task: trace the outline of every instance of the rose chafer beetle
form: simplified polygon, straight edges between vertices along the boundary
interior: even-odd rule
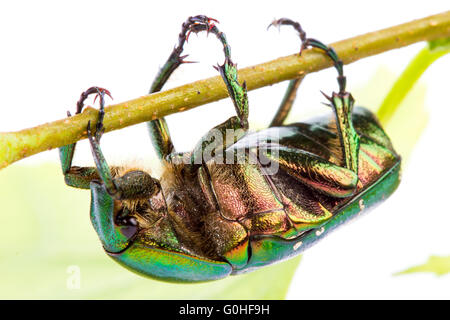
[[[97,94],[100,104],[99,117],[94,134],[89,122],[87,131],[96,167],[72,167],[75,143],[60,148],[61,163],[66,183],[71,186],[91,190],[91,221],[108,255],[122,265],[140,274],[167,281],[190,282],[214,280],[252,270],[296,255],[341,224],[385,199],[394,192],[400,181],[400,158],[374,115],[366,109],[360,107],[354,108],[354,99],[346,90],[346,79],[343,73],[343,64],[333,49],[316,40],[307,37],[299,24],[288,19],[275,20],[271,25],[292,25],[298,32],[302,42],[301,50],[311,47],[321,50],[333,61],[338,73],[339,91],[327,98],[332,111],[331,115],[306,122],[285,125],[284,121],[292,105],[301,79],[291,80],[284,98],[269,128],[255,133],[248,133],[248,103],[246,85],[238,82],[236,65],[232,62],[230,48],[225,36],[215,25],[216,20],[203,16],[191,17],[184,23],[176,46],[151,86],[150,93],[160,91],[174,70],[186,61],[181,54],[189,33],[206,31],[215,35],[224,46],[225,63],[217,68],[225,83],[237,114],[211,130],[191,152],[176,153],[164,119],[152,120],[148,125],[152,141],[165,169],[159,180],[143,169],[131,166],[109,167],[100,149],[100,139],[103,133],[104,97],[109,91],[94,86],[82,94],[77,104],[76,114],[81,112],[86,98],[92,94]],[[231,130],[234,134],[233,139],[219,139]],[[277,170],[268,173],[268,163],[276,165]],[[232,160],[243,159],[246,161],[219,161],[231,155]],[[204,156],[207,150],[211,150],[209,158]]]

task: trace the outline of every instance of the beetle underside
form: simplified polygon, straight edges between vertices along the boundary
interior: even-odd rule
[[[282,167],[274,174],[265,176],[261,174],[263,166],[259,164],[218,165],[211,161],[202,166],[166,163],[164,172],[161,179],[162,199],[166,200],[156,211],[154,200],[144,199],[116,201],[115,212],[125,209],[138,221],[140,237],[164,247],[165,235],[155,232],[155,225],[165,220],[172,227],[178,241],[178,245],[170,249],[216,261],[224,261],[231,264],[237,272],[244,268],[251,259],[253,238],[266,237],[298,243],[304,234],[321,228],[344,210],[346,204],[361,196],[369,186],[377,183],[378,179],[397,165],[399,160],[388,138],[372,114],[367,110],[360,108],[355,111],[356,129],[362,137],[360,156],[359,185],[350,197],[336,197],[320,192],[304,183],[293,173]],[[273,137],[273,131],[281,131],[278,149],[289,147],[291,151],[297,149],[307,151],[322,159],[339,166],[344,160],[338,144],[336,125],[332,117],[309,123],[300,123],[278,128],[272,128],[258,133],[259,143],[265,143],[264,138]],[[306,175],[320,174],[311,166],[306,168]],[[253,140],[251,136],[240,139],[240,144],[246,140]],[[258,192],[252,192],[255,186]],[[316,134],[321,130],[322,136]]]
[[[76,113],[81,113],[86,97],[95,93],[100,99],[99,117],[94,131],[88,122],[87,131],[96,167],[72,167],[75,144],[60,148],[61,163],[67,185],[91,190],[91,221],[107,253],[114,259],[129,269],[144,275],[169,281],[204,281],[222,278],[228,275],[247,271],[282,260],[297,254],[340,224],[389,196],[399,183],[400,158],[374,115],[364,108],[353,108],[354,101],[346,86],[342,63],[333,48],[306,36],[299,23],[284,18],[274,21],[271,26],[290,25],[298,32],[302,45],[300,55],[305,48],[314,47],[331,59],[338,73],[338,92],[326,97],[332,110],[331,116],[289,125],[284,124],[303,77],[291,80],[282,103],[269,128],[256,133],[249,133],[248,116],[249,108],[246,84],[238,82],[236,66],[231,59],[231,49],[224,34],[215,26],[216,20],[201,15],[188,18],[183,25],[177,44],[151,86],[150,93],[160,91],[176,67],[186,62],[181,54],[190,33],[206,32],[214,35],[223,44],[225,63],[216,67],[222,77],[237,114],[210,130],[191,152],[176,153],[164,118],[149,121],[148,125],[154,147],[165,169],[160,179],[154,179],[147,170],[131,166],[109,168],[100,147],[100,140],[103,134],[104,98],[110,92],[94,86],[81,94]],[[233,139],[224,138],[231,131]]]

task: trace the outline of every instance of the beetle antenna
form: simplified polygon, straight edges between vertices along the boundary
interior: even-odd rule
[[[299,54],[300,56],[303,51],[309,47],[317,48],[323,50],[333,61],[338,74],[337,78],[339,87],[339,93],[343,95],[346,91],[346,78],[343,73],[343,62],[339,58],[335,50],[331,47],[327,46],[318,40],[306,37],[306,34],[299,23],[287,18],[280,18],[282,19],[275,20],[268,26],[268,30],[272,26],[276,27],[280,27],[282,25],[289,25],[293,27],[299,34],[302,43]]]

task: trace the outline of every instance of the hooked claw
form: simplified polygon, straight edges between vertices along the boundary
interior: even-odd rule
[[[95,139],[99,142],[101,137],[104,132],[103,122],[104,114],[104,94],[108,95],[112,99],[113,99],[110,92],[106,89],[99,87],[95,86],[91,87],[81,94],[79,101],[77,103],[77,107],[76,114],[80,114],[83,108],[85,100],[92,94],[96,94],[94,100],[94,104],[98,96],[100,100],[99,118],[97,123],[95,135]],[[91,140],[91,131],[90,120],[87,126],[87,130],[88,136]],[[71,115],[69,111],[68,110],[67,114],[70,118]]]
[[[92,94],[96,94],[95,98],[94,99],[94,103],[99,95],[100,97],[101,104],[104,103],[103,98],[105,94],[109,96],[112,100],[113,99],[110,92],[106,89],[99,87],[95,86],[91,87],[81,94],[79,101],[77,103],[77,107],[76,114],[77,114],[81,113],[82,109],[83,109],[85,100]],[[69,111],[68,114],[70,113]]]
[[[283,25],[289,25],[293,27],[299,34],[302,43],[299,55],[301,55],[303,50],[306,49],[309,44],[307,37],[306,39],[306,34],[299,23],[287,18],[281,18],[279,19],[275,19],[267,28],[268,30],[271,26],[278,27],[279,30],[282,24]]]
[[[187,33],[185,39],[187,43],[189,38],[189,37],[192,32],[197,33],[204,30],[206,26],[207,35],[215,26],[214,22],[215,23],[219,23],[219,21],[213,18],[208,17],[204,15],[198,15],[196,16],[188,18],[189,24],[188,26],[189,30]]]
[[[281,19],[276,19],[272,21],[268,26],[266,30],[269,30],[273,25],[273,27],[277,27],[280,30],[281,23],[280,22]]]
[[[106,89],[97,87],[95,87],[97,90],[97,94],[94,98],[94,104],[96,100],[99,95],[102,100],[105,94],[109,96],[112,100],[113,99],[110,92]]]

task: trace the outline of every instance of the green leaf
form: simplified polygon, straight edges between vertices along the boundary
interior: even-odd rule
[[[396,150],[402,157],[403,165],[406,164],[414,148],[426,127],[429,120],[429,114],[425,104],[426,86],[419,82],[412,88],[407,95],[396,108],[395,113],[391,115],[389,121],[382,121],[382,125],[389,136]],[[380,67],[364,87],[358,88],[354,90],[353,94],[358,105],[370,108],[373,112],[377,112],[378,108],[382,103],[384,94],[382,93],[389,92],[392,85],[396,80],[396,74],[385,67]],[[407,126],[415,129],[410,130],[406,133],[405,128]],[[380,94],[374,94],[375,91]]]
[[[413,273],[423,272],[427,272],[434,273],[438,276],[441,276],[450,273],[450,256],[443,256],[445,257],[437,256],[430,256],[427,262],[421,265],[415,266],[400,272],[399,272],[394,275],[401,275]]]
[[[450,53],[450,38],[436,40],[429,42],[427,46],[421,50],[407,66],[400,76],[395,81],[395,75],[391,72],[383,68],[378,71],[365,87],[354,91],[354,95],[356,98],[357,104],[370,107],[372,111],[376,112],[380,121],[393,142],[397,151],[402,157],[404,165],[408,159],[421,135],[426,127],[429,119],[429,115],[424,103],[425,99],[426,87],[422,84],[418,83],[419,78],[431,64],[444,55]],[[405,126],[415,129],[405,133]],[[383,95],[382,91],[387,93],[382,101]]]
[[[448,39],[440,39],[429,42],[427,46],[420,51],[408,65],[397,80],[379,108],[377,114],[382,123],[389,123],[390,119],[396,112],[401,103],[411,90],[416,82],[429,66],[438,59],[450,52],[450,38]]]
[[[443,52],[443,54],[447,54],[450,50],[450,38],[445,38],[443,39],[438,39],[430,41],[428,43],[429,50],[432,52]]]
[[[243,275],[233,276],[218,281],[198,284],[175,284],[147,279],[130,272],[117,264],[104,253],[97,236],[90,223],[89,216],[90,192],[67,187],[64,182],[60,167],[54,163],[36,166],[26,166],[16,165],[0,172],[0,202],[3,208],[0,238],[0,299],[241,299],[283,299],[300,260],[300,257]],[[80,272],[80,289],[74,288],[73,276],[73,267]]]
[[[450,53],[450,38],[430,41],[426,47],[411,61],[405,70],[397,80],[388,94],[380,106],[377,113],[386,130],[394,142],[398,152],[402,155],[404,162],[408,159],[416,143],[425,128],[428,121],[428,114],[424,108],[424,97],[425,89],[423,86],[415,84],[426,69],[435,61],[446,54]],[[432,272],[439,276],[450,272],[450,256],[445,257],[431,256],[425,264],[413,267],[398,273],[396,275],[420,272]],[[404,130],[405,124],[414,129],[406,134]],[[381,76],[377,78],[380,86]],[[383,76],[384,81],[390,78]]]

